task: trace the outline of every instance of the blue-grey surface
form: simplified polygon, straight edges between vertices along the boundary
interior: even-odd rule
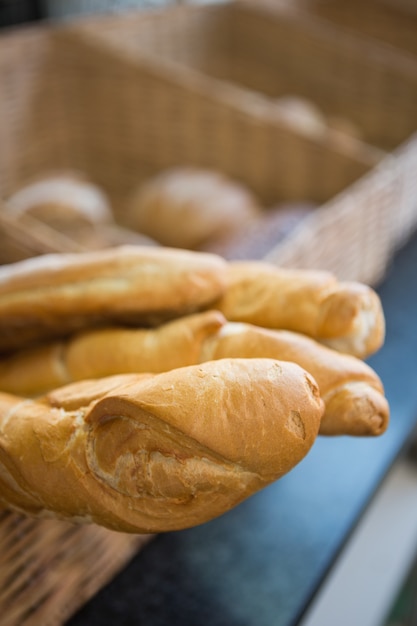
[[[392,464],[408,443],[417,421],[417,238],[413,239],[395,258],[379,291],[387,319],[387,336],[384,348],[369,361],[382,378],[391,408],[391,422],[387,434],[377,439],[319,438],[306,459],[288,475],[219,519],[190,530],[159,536],[141,552],[123,572],[69,621],[70,626],[105,624],[160,626],[175,624],[184,626],[288,626],[296,624],[300,615]]]

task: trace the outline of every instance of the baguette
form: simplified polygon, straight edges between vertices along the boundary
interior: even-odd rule
[[[226,261],[215,255],[178,250],[126,245],[115,248],[82,253],[52,254],[29,259],[0,268],[0,352],[15,350],[51,337],[58,337],[92,325],[115,322],[151,325],[206,307],[224,292]]]
[[[117,531],[137,533],[150,533],[176,530],[201,524],[223,513],[289,471],[305,457],[315,441],[323,411],[323,405],[314,379],[299,366],[270,359],[223,359],[155,375],[130,375],[90,382],[84,381],[56,390],[37,400],[26,400],[7,394],[0,394],[0,502],[6,507],[34,516],[51,516],[75,522],[96,523]]]
[[[222,312],[229,321],[247,322],[266,328],[291,330],[308,335],[336,350],[349,353],[360,358],[365,358],[378,350],[383,344],[385,336],[385,322],[381,303],[378,296],[373,289],[360,283],[350,282],[338,282],[335,276],[328,272],[315,270],[285,269],[263,261],[229,262],[227,272],[227,290],[213,306]]]
[[[44,344],[4,356],[0,361],[0,389],[9,393],[25,396],[35,396],[71,382],[98,378],[127,373],[158,373],[189,365],[197,364],[201,361],[200,354],[205,340],[218,331],[221,326],[227,322],[219,311],[210,310],[175,319],[155,328],[138,328],[110,327],[83,331],[65,339]]]
[[[227,322],[219,311],[206,311],[169,322],[155,329],[138,329],[110,328],[83,332],[67,340],[23,351],[0,361],[0,390],[19,395],[36,395],[66,383],[124,373],[157,373],[180,367],[223,358],[273,358],[278,360],[295,362],[309,372],[318,383],[326,407],[320,428],[321,435],[377,436],[386,431],[389,419],[389,407],[384,395],[382,382],[374,370],[360,359],[347,354],[337,352],[304,335],[290,331],[276,331],[242,323]]]
[[[285,330],[277,331],[258,327],[249,324],[229,322],[216,333],[206,339],[203,347],[202,360],[209,360],[225,358],[273,358],[278,360],[295,362],[310,373],[318,384],[321,396],[325,404],[325,410],[320,427],[320,435],[379,436],[386,431],[389,421],[389,406],[384,394],[383,384],[374,370],[363,361],[351,355],[340,353],[327,347],[304,335]]]

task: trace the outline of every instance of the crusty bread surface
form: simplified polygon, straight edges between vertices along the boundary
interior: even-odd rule
[[[365,358],[376,351],[382,346],[385,336],[385,321],[380,299],[372,288],[364,284],[352,282],[339,282],[333,274],[324,271],[280,268],[270,263],[259,261],[238,261],[227,264],[227,289],[214,307],[219,309],[229,321],[246,322],[268,328],[293,330],[308,335],[338,350],[353,354],[360,358]]]
[[[304,335],[290,331],[265,329],[248,323],[230,322],[223,325],[218,332],[207,337],[203,345],[202,360],[208,360],[224,358],[273,358],[283,361],[295,362],[309,372],[318,384],[321,396],[325,404],[325,410],[320,427],[320,435],[378,436],[385,432],[389,423],[389,406],[384,394],[383,384],[379,376],[368,364],[354,356],[333,350]]]
[[[205,339],[216,333],[226,320],[219,311],[209,310],[177,318],[154,328],[128,328],[117,326],[86,330],[63,339],[15,352],[0,359],[0,389],[9,393],[25,396],[35,396],[68,383],[126,373],[158,373],[188,365],[198,364],[201,360],[200,356]]]
[[[374,370],[363,361],[354,356],[333,350],[309,337],[292,331],[268,329],[240,322],[228,322],[219,311],[210,310],[176,319],[153,329],[130,329],[115,327],[81,332],[67,339],[15,353],[0,360],[0,390],[26,396],[35,396],[66,383],[125,373],[156,373],[220,358],[273,358],[278,360],[295,362],[309,372],[317,382],[326,406],[319,433],[329,435],[376,436],[385,432],[389,421],[389,409],[381,380]]]
[[[36,400],[25,400],[6,394],[0,395],[0,499],[3,505],[30,515],[52,516],[76,522],[93,522],[122,532],[161,532],[195,526],[222,514],[255,492],[288,472],[304,458],[316,440],[323,411],[323,405],[315,380],[298,365],[267,359],[222,359],[151,376],[130,375],[91,382],[75,383]]]
[[[209,304],[223,293],[225,286],[225,261],[216,255],[146,246],[125,246],[83,253],[65,254],[49,254],[0,267],[0,351],[13,350],[95,324],[116,322],[154,324],[188,313],[196,311]]]

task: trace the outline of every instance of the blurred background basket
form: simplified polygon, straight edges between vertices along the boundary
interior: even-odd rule
[[[292,0],[287,6],[303,10],[308,17],[318,18],[352,33],[361,35],[378,43],[387,45],[397,54],[401,52],[417,57],[417,5],[414,0],[351,0],[347,2],[340,0]]]
[[[359,56],[325,30],[311,31],[305,23],[256,2],[197,6],[185,5],[157,10],[76,20],[68,24],[2,35],[0,62],[1,91],[0,100],[1,125],[0,192],[4,198],[41,173],[59,169],[75,169],[85,173],[108,193],[118,220],[123,223],[126,200],[133,187],[163,169],[184,164],[216,169],[244,183],[257,194],[265,207],[291,202],[310,202],[324,206],[296,229],[305,233],[301,250],[291,235],[271,250],[270,259],[293,266],[318,264],[345,278],[374,283],[381,278],[397,242],[398,204],[401,192],[393,158],[386,154],[412,132],[411,114],[400,98],[374,112],[386,79],[394,78],[404,91],[413,88],[396,68],[368,55],[366,67],[373,80],[365,72],[361,94],[352,80],[359,68]],[[325,112],[351,121],[359,128],[361,139],[334,129],[319,135],[290,125],[275,104],[275,98],[289,92],[311,99]],[[386,118],[396,105],[399,112],[397,126],[387,125]],[[343,246],[336,244],[340,233],[339,218],[344,225]],[[372,141],[379,128],[379,142]]]
[[[333,271],[341,277],[375,283],[380,279],[393,253],[412,234],[417,222],[417,204],[414,192],[417,143],[411,137],[417,129],[417,67],[410,58],[407,62],[363,37],[352,36],[320,20],[316,21],[278,1],[244,1],[196,6],[175,6],[146,13],[137,12],[73,22],[72,34],[85,44],[90,58],[99,58],[92,51],[113,54],[106,76],[97,69],[94,79],[103,96],[114,82],[115,74],[122,81],[116,62],[130,75],[130,88],[116,88],[120,95],[117,107],[129,121],[137,157],[143,145],[143,163],[136,169],[146,176],[182,161],[217,168],[249,185],[268,207],[283,202],[311,201],[323,207],[269,253],[269,258],[280,264],[296,266],[317,264]],[[322,135],[291,125],[278,107],[279,99],[292,94],[313,103],[332,124]],[[101,130],[96,120],[97,135],[109,137],[109,125],[103,113]],[[342,246],[337,245],[339,216],[345,226]],[[136,105],[137,116],[131,115]]]

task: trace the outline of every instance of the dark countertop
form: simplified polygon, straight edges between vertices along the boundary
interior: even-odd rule
[[[417,237],[414,237],[395,257],[379,290],[387,320],[387,337],[383,349],[368,361],[383,379],[391,410],[391,422],[387,433],[377,439],[319,438],[310,453],[291,473],[220,518],[197,528],[158,536],[105,588],[100,592],[68,622],[68,626],[123,625],[167,626],[172,624],[184,626],[291,626],[295,624],[320,584],[395,460],[407,447],[417,421]]]

